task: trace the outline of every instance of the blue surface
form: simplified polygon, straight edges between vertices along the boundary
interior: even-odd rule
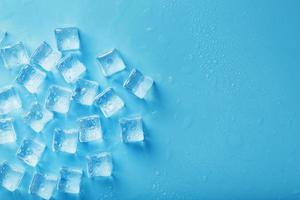
[[[88,67],[90,79],[101,81],[101,88],[107,85],[113,85],[126,102],[127,113],[142,113],[146,127],[146,145],[142,147],[134,147],[120,143],[119,128],[115,120],[103,120],[105,145],[78,145],[81,153],[75,157],[51,153],[48,148],[41,163],[41,168],[57,170],[62,165],[86,166],[82,159],[89,152],[93,152],[97,149],[111,151],[114,157],[114,179],[110,181],[93,181],[84,177],[81,199],[251,199],[300,199],[300,122],[300,94],[299,90],[300,56],[300,22],[299,1],[293,0],[289,1],[233,0],[224,1],[196,0],[181,1],[176,0],[128,1],[102,1],[56,0],[45,2],[34,0],[1,0],[0,5],[0,28],[9,31],[11,41],[23,41],[32,52],[44,39],[55,47],[54,29],[58,27],[71,26],[79,27],[82,41],[83,61]],[[95,56],[115,47],[120,50],[130,68],[135,67],[156,80],[156,87],[150,100],[142,102],[121,88],[118,78],[105,79],[96,62]],[[0,147],[1,160],[12,160],[23,136],[28,135],[37,136],[28,127],[24,128],[19,120],[17,124],[18,138],[17,145]],[[18,198],[32,199],[27,193],[33,170],[29,169],[20,192],[12,193],[0,190],[1,199]],[[73,119],[77,115],[84,116],[88,113],[100,113],[97,109],[88,110],[84,107],[72,104],[72,109],[77,109],[77,113],[69,113],[69,117]],[[1,86],[11,83],[15,75],[10,73],[1,66]],[[73,121],[57,115],[58,120],[49,127],[49,131],[56,126],[74,126]],[[50,145],[51,133],[45,132],[38,136]]]

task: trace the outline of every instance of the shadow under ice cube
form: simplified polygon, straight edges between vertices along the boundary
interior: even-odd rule
[[[80,78],[81,75],[85,73],[86,69],[85,65],[81,62],[78,56],[74,54],[69,54],[61,59],[57,65],[57,68],[59,72],[60,72],[64,79],[67,83],[73,83]]]
[[[24,46],[22,42],[20,42],[16,44],[11,46],[8,46],[0,50],[1,54],[4,64],[7,69],[12,69],[20,67],[22,65],[28,64],[29,62],[29,57],[27,51]]]
[[[14,191],[18,188],[21,181],[24,175],[24,169],[18,166],[16,166],[12,165],[5,161],[0,166],[0,185],[9,191],[13,192]]]
[[[28,125],[36,132],[38,132],[38,133],[42,131],[48,122],[50,122],[53,118],[53,113],[44,108],[43,106],[38,103],[34,103],[31,108],[29,112],[25,117],[25,120]]]
[[[124,103],[122,99],[118,96],[112,88],[108,88],[95,97],[95,103],[100,109],[105,117],[108,118],[110,117],[120,110],[124,107]]]
[[[12,143],[16,141],[16,135],[13,123],[13,119],[9,118],[5,118],[7,119],[0,119],[0,144]]]
[[[80,43],[79,32],[78,28],[72,27],[69,27],[65,28],[58,28],[54,30],[55,34],[57,45],[58,50],[62,52],[65,51],[73,51],[80,50]]]
[[[98,84],[97,82],[83,79],[79,79],[76,83],[75,85],[74,94],[74,100],[83,105],[92,105],[97,94],[99,85]]]
[[[10,86],[6,86],[0,90],[0,115],[7,114],[17,111],[22,108],[21,100],[14,87]]]
[[[41,67],[45,70],[47,71],[51,71],[56,65],[61,57],[60,53],[59,53],[52,49],[50,45],[48,43],[44,42],[35,50],[35,51],[31,57],[31,63],[35,64]]]
[[[16,79],[17,83],[21,85],[27,89],[30,93],[37,93],[41,87],[46,78],[46,73],[42,71],[36,67],[30,65],[27,65],[23,66]]]
[[[66,113],[70,110],[69,109],[72,97],[72,91],[69,89],[64,87],[56,86],[55,85],[50,87],[46,101],[46,108],[50,111],[61,113],[65,114]]]
[[[118,50],[114,49],[113,50],[101,55],[97,57],[97,60],[100,65],[104,75],[108,77],[112,75],[125,69],[126,67],[126,66]]]
[[[140,142],[144,141],[144,134],[143,127],[142,118],[138,116],[138,117],[123,118],[119,121],[121,128],[122,132],[122,136],[123,142],[128,143]]]
[[[139,98],[143,99],[152,86],[153,84],[153,80],[149,77],[143,75],[139,70],[135,69],[133,69],[130,74],[127,80],[125,81],[123,86],[136,96]]]
[[[17,152],[17,157],[24,162],[30,166],[35,167],[39,161],[45,149],[45,144],[42,143],[36,140],[26,139],[22,142],[22,143],[20,147]]]
[[[87,156],[87,173],[89,177],[111,177],[113,169],[112,157],[110,153],[106,152],[100,152],[102,153],[92,154],[94,155]]]
[[[77,120],[79,127],[80,132],[79,133],[79,141],[82,142],[89,142],[97,140],[103,141],[102,140],[103,135],[101,126],[100,117],[96,115],[91,115],[93,116],[84,117]]]
[[[63,167],[60,171],[60,179],[58,185],[58,190],[64,193],[77,194],[81,193],[80,192],[80,187],[82,175],[82,170],[70,168]]]
[[[58,177],[54,175],[46,174],[36,173],[33,178],[30,185],[29,190],[30,194],[32,194],[44,199],[48,199],[47,200],[51,198],[55,190],[58,178]]]
[[[54,130],[53,143],[53,150],[57,152],[59,152],[58,151],[72,154],[76,153],[77,148],[78,134],[78,130],[74,129],[68,130],[56,129]]]

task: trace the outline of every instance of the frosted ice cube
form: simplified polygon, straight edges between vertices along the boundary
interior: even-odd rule
[[[110,117],[124,107],[124,103],[122,99],[118,96],[112,88],[108,88],[95,97],[95,103],[100,109],[106,118]]]
[[[68,27],[66,28],[59,28],[55,29],[55,34],[57,45],[58,50],[63,52],[64,51],[71,51],[78,50],[80,49],[80,45],[79,32],[78,28],[72,27]]]
[[[53,118],[53,113],[44,108],[43,106],[38,103],[34,103],[31,107],[30,111],[26,114],[25,119],[26,123],[36,132],[38,132],[38,133],[42,131],[48,122],[50,122]]]
[[[50,87],[46,101],[46,107],[48,110],[60,113],[67,113],[69,110],[70,104],[72,97],[72,92],[71,90],[67,88],[54,85]]]
[[[31,57],[31,63],[38,65],[47,71],[51,71],[56,65],[61,57],[60,53],[59,53],[52,49],[50,45],[48,43],[44,42],[35,50],[35,51]]]
[[[122,132],[122,138],[125,143],[142,142],[144,139],[144,135],[142,119],[140,116],[135,117],[125,118],[119,120]]]
[[[118,50],[114,49],[113,50],[101,55],[97,57],[97,60],[100,65],[104,75],[108,77],[112,75],[125,69],[126,67],[126,66]]]
[[[39,161],[45,149],[45,144],[42,143],[36,140],[26,139],[25,138],[22,143],[17,152],[17,157],[24,162],[30,166],[35,167]]]
[[[16,79],[17,83],[23,86],[31,93],[37,93],[41,87],[43,83],[46,78],[46,73],[40,70],[36,67],[29,65],[24,65],[19,73],[19,74]]]
[[[12,165],[5,161],[5,162],[2,163],[0,167],[0,182],[1,186],[8,190],[12,192],[16,190],[18,187],[24,175],[24,169],[18,166],[16,166]]]
[[[135,95],[140,98],[143,99],[153,84],[153,80],[149,77],[143,75],[139,70],[135,69],[133,69],[130,74],[127,80],[125,81],[123,86],[126,88]]]
[[[92,116],[85,117],[78,119],[79,129],[79,141],[82,142],[88,142],[96,140],[98,140],[102,141],[102,135],[103,135],[101,126],[100,117],[96,115],[92,115]]]
[[[5,118],[7,119],[0,119],[0,144],[12,143],[16,141],[16,135],[13,123],[13,119],[9,118]]]
[[[0,90],[0,115],[3,114],[8,114],[17,111],[22,108],[22,106],[20,98],[13,86],[7,86],[1,89]]]
[[[4,64],[7,69],[13,69],[25,64],[27,64],[29,63],[29,59],[27,51],[24,46],[23,43],[20,42],[14,45],[5,47],[6,48],[1,49],[1,54]]]
[[[88,156],[87,159],[87,173],[89,177],[110,177],[112,174],[113,168],[112,157],[110,153],[106,152],[101,152],[93,155]]]
[[[52,196],[56,187],[57,182],[58,178],[57,176],[51,174],[47,174],[35,173],[35,174],[31,182],[29,189],[30,194],[32,194],[44,199],[50,199]]]
[[[58,185],[58,190],[65,193],[78,194],[80,191],[80,187],[82,175],[82,170],[70,168],[63,167],[60,171],[60,179]]]
[[[67,83],[72,83],[79,79],[81,75],[85,73],[86,69],[85,65],[81,62],[78,56],[74,54],[69,54],[61,59],[57,65],[57,67],[64,79]]]
[[[97,94],[98,90],[98,84],[97,82],[83,79],[80,79],[76,82],[74,92],[74,96],[73,98],[79,103],[83,105],[92,105]]]
[[[54,151],[59,151],[72,154],[76,153],[77,148],[78,134],[78,130],[74,129],[69,130],[55,129],[54,131],[53,142],[53,146],[52,146]]]

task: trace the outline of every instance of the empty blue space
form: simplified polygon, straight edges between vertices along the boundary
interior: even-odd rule
[[[42,1],[34,0],[0,0],[0,29],[9,32],[7,42],[15,43],[22,40],[31,53],[45,40],[56,50],[54,28],[74,26],[79,28],[82,47],[83,62],[88,69],[87,78],[99,82],[101,90],[110,85],[123,99],[127,108],[119,115],[123,116],[139,114],[143,117],[146,141],[144,145],[128,145],[121,142],[120,129],[117,116],[107,121],[96,107],[80,106],[72,101],[71,110],[67,115],[55,114],[56,121],[50,124],[42,134],[35,133],[18,118],[16,123],[17,139],[16,145],[0,145],[0,161],[14,161],[16,152],[24,137],[38,138],[46,143],[47,149],[39,165],[40,170],[58,171],[62,166],[83,168],[84,172],[81,192],[78,197],[67,195],[57,194],[57,199],[198,199],[300,199],[300,30],[300,2],[295,0],[286,1],[236,0],[223,1],[219,0],[143,0],[137,1],[115,0],[63,0]],[[76,118],[99,113],[103,127],[104,143],[78,144],[78,156],[69,156],[51,151],[53,128],[76,128]],[[85,155],[98,151],[108,151],[112,153],[114,163],[113,180],[92,180],[87,177]],[[140,100],[121,87],[125,75],[133,67],[154,79],[155,85],[145,102]],[[116,47],[121,53],[127,65],[127,71],[110,78],[105,78],[96,61],[96,56]],[[37,199],[27,193],[34,169],[26,166],[26,174],[19,191],[12,193],[0,188],[0,199]],[[11,84],[16,76],[15,72],[9,71],[0,64],[0,87]],[[28,111],[31,103],[36,97],[28,93],[24,88],[18,87],[22,96],[24,111]],[[37,99],[43,103],[54,76],[49,75],[44,89]],[[62,78],[58,85],[67,86]]]

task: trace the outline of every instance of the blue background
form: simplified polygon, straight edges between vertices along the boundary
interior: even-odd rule
[[[58,27],[73,26],[79,27],[81,36],[83,60],[89,71],[89,78],[100,81],[102,88],[111,84],[125,100],[127,107],[123,114],[143,114],[147,136],[144,146],[128,146],[121,143],[117,119],[103,120],[106,142],[102,144],[79,145],[79,155],[72,157],[55,154],[48,148],[40,164],[41,170],[56,171],[61,165],[68,166],[85,167],[84,155],[88,152],[103,150],[111,151],[114,157],[115,167],[113,180],[93,181],[84,176],[80,199],[300,199],[300,122],[300,94],[299,90],[300,58],[300,22],[299,1],[229,0],[225,1],[193,0],[182,1],[176,0],[128,1],[123,0],[101,1],[58,0],[48,1],[26,0],[0,0],[0,28],[8,31],[10,41],[23,41],[32,52],[44,39],[55,47],[53,30]],[[136,67],[156,81],[156,86],[145,102],[136,99],[119,86],[122,74],[107,80],[103,77],[95,59],[96,55],[115,47],[119,49],[127,62],[129,68]],[[38,137],[50,145],[54,126],[72,127],[77,116],[83,116],[89,113],[100,113],[95,109],[88,109],[72,104],[72,109],[78,110],[65,116],[56,116],[58,120],[50,125],[44,133],[38,136],[21,123],[21,119],[17,120],[18,141],[16,145],[0,146],[1,160],[14,160],[15,151],[25,135],[32,137]],[[11,193],[1,189],[0,194],[1,199],[20,198],[31,199],[27,192],[33,169],[27,168],[27,173],[19,192]],[[15,75],[0,66],[1,71],[0,86],[11,83]],[[57,194],[58,198],[72,199],[76,197]],[[24,92],[23,99],[30,101],[33,97]],[[29,108],[25,103],[24,110]]]

